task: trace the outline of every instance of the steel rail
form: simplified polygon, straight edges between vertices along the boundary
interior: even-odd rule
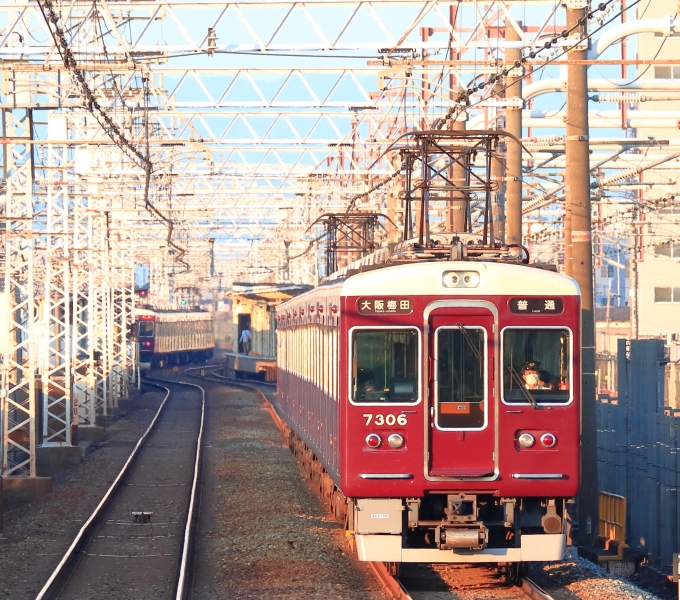
[[[554,600],[553,597],[546,592],[530,579],[525,577],[521,578],[521,589],[527,596],[533,600]]]
[[[110,505],[116,493],[121,489],[122,485],[139,453],[157,424],[159,418],[164,409],[171,394],[171,390],[163,385],[149,382],[147,377],[145,383],[150,386],[164,390],[166,394],[152,420],[136,444],[119,473],[95,509],[76,535],[73,541],[43,587],[34,600],[49,600],[56,597],[61,591],[64,584],[73,571],[81,546],[100,523],[101,518]],[[188,574],[187,564],[189,560],[191,535],[193,527],[193,517],[197,507],[197,495],[200,478],[199,474],[195,471],[193,480],[188,520],[185,535],[180,572],[180,578],[178,582],[176,600],[182,600],[185,592],[186,579]],[[205,408],[205,391],[199,386],[189,383],[167,381],[167,383],[197,387],[202,390],[202,406],[195,469],[200,465],[201,447],[203,432]]]
[[[190,570],[190,561],[192,554],[195,523],[197,519],[199,506],[199,488],[202,477],[202,447],[205,418],[205,391],[200,385],[184,382],[178,382],[178,384],[197,388],[201,391],[202,400],[201,415],[194,468],[194,474],[192,484],[189,507],[187,513],[187,520],[182,549],[182,554],[175,598],[179,600],[183,600],[186,596],[189,584]]]
[[[378,581],[382,586],[391,596],[395,600],[413,600],[411,596],[399,580],[389,572],[389,570],[384,562],[368,562],[369,565]]]

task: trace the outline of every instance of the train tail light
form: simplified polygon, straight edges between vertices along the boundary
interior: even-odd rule
[[[524,448],[530,448],[534,446],[535,440],[534,436],[529,433],[524,433],[519,436],[518,441],[519,445]]]
[[[403,436],[397,433],[392,433],[388,438],[388,443],[391,448],[400,448],[404,445],[404,440]]]
[[[366,437],[366,443],[369,447],[374,449],[380,447],[382,444],[382,438],[378,434],[372,433]]]
[[[547,448],[551,448],[555,446],[557,442],[557,439],[555,435],[551,433],[545,433],[540,437],[540,441],[543,446]]]

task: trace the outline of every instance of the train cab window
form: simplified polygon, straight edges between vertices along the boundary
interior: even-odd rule
[[[139,321],[138,337],[153,337],[154,333],[154,321]]]
[[[387,402],[396,403],[409,403],[418,401],[418,370],[419,342],[418,331],[414,329],[363,329],[352,332],[352,365],[351,396],[353,401],[359,403]]]
[[[462,325],[455,328],[443,327],[437,330],[435,339],[436,369],[435,395],[436,401],[436,424],[439,429],[483,429],[486,424],[486,386],[485,382],[486,340],[485,329],[477,327],[463,327]]]
[[[508,403],[534,404],[543,403],[568,403],[571,397],[570,384],[571,342],[569,330],[561,328],[548,329],[530,328],[508,328],[503,331],[503,377],[503,400]]]

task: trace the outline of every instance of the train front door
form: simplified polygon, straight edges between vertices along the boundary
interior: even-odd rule
[[[428,319],[429,325],[429,441],[429,475],[433,477],[454,478],[476,478],[494,476],[495,431],[494,374],[494,318],[491,312],[481,307],[442,307],[431,312]]]

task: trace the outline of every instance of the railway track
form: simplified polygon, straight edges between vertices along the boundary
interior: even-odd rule
[[[395,600],[416,600],[409,590],[416,594],[418,600],[427,600],[431,593],[433,600],[444,600],[448,594],[452,600],[477,600],[482,597],[477,595],[479,590],[484,590],[484,598],[503,598],[507,600],[553,600],[553,598],[527,577],[520,578],[516,585],[508,583],[506,578],[494,567],[471,565],[440,565],[435,568],[423,565],[404,565],[403,570],[405,577],[397,576],[398,565],[374,562],[369,564],[375,576],[389,596]],[[195,376],[193,372],[203,370],[200,378],[256,390],[267,405],[277,426],[281,430],[285,425],[259,386],[271,387],[271,384],[227,377],[221,374],[222,367],[201,367],[185,369],[186,375]],[[431,590],[433,579],[436,585]]]
[[[452,600],[482,600],[493,599],[516,600],[551,600],[553,598],[527,577],[521,578],[517,585],[510,583],[496,566],[463,564],[431,565],[403,564],[400,569],[396,569],[396,565],[381,563],[370,563],[376,577],[390,596],[395,600],[444,600],[448,598]]]
[[[80,530],[73,542],[36,598],[42,600],[78,598],[139,599],[185,598],[191,585],[193,537],[198,512],[201,475],[201,451],[205,414],[205,391],[199,385],[146,378],[144,384],[165,390],[165,397],[151,422],[101,501]]]

